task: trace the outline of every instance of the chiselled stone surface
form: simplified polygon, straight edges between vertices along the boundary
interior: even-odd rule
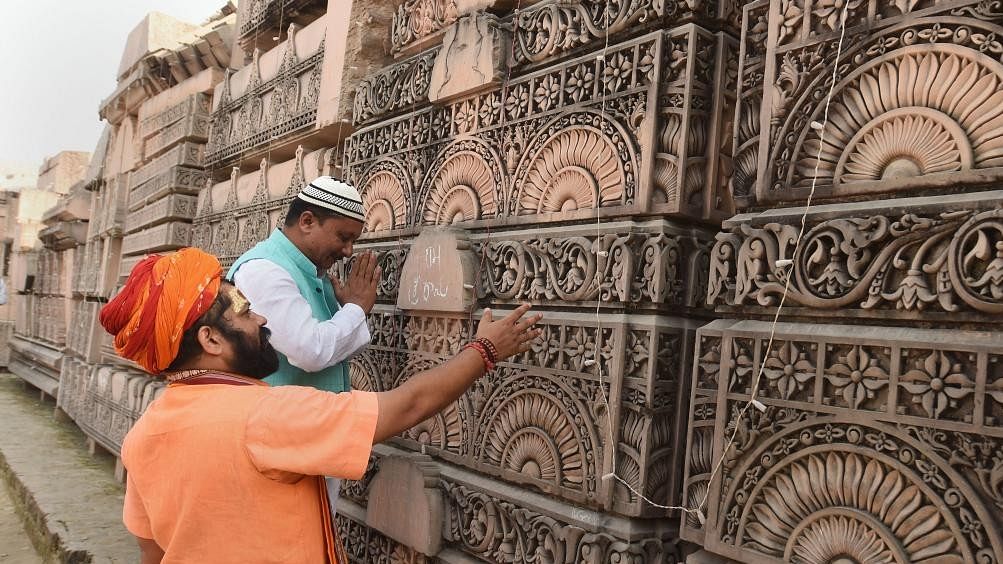
[[[287,39],[281,44],[263,55],[255,54],[250,64],[235,73],[229,71],[214,93],[212,120],[212,132],[206,154],[206,166],[216,168],[228,165],[245,152],[260,150],[274,139],[303,131],[315,124],[324,51],[325,21],[319,20],[301,30],[294,24],[290,25]]]
[[[897,553],[905,561],[996,562],[1003,549],[997,522],[999,492],[989,477],[998,471],[999,414],[996,383],[1003,342],[994,334],[959,331],[779,324],[770,347],[771,326],[763,321],[716,322],[700,330],[694,386],[686,503],[695,506],[707,495],[706,525],[687,517],[682,536],[741,562],[765,558],[825,562],[818,556],[841,551],[858,561]],[[766,409],[739,415],[753,388]],[[723,466],[712,482],[707,482],[715,460],[723,455]],[[725,439],[734,433],[736,441],[726,450]]]
[[[498,86],[503,78],[503,64],[508,51],[507,35],[503,32],[496,17],[485,14],[473,14],[462,17],[445,31],[442,45],[437,54],[431,70],[428,96],[429,102],[438,103],[475,94]]]
[[[368,499],[366,525],[425,555],[435,555],[441,549],[443,517],[443,502],[437,488],[439,476],[437,466],[430,457],[422,455],[390,456],[381,459],[379,467],[368,486],[367,495]],[[408,512],[399,511],[403,507],[408,507]],[[421,515],[422,519],[415,519],[416,515]]]
[[[1001,178],[1003,138],[994,124],[999,122],[1001,109],[996,100],[1003,75],[1000,44],[994,39],[1000,33],[998,8],[987,2],[961,2],[950,4],[856,2],[848,9],[841,60],[833,61],[839,38],[839,7],[825,5],[806,10],[802,2],[767,3],[761,0],[746,5],[739,112],[736,117],[736,145],[742,147],[732,190],[743,201],[769,202],[804,199],[815,183],[817,197],[829,199],[878,193],[948,188],[962,182],[981,183]],[[821,130],[811,126],[825,120],[827,94],[834,80],[827,121]]]
[[[1001,170],[999,83],[1003,66],[999,5],[983,2],[852,2],[836,4],[756,1],[744,6],[731,190],[742,213],[724,222],[710,256],[707,302],[725,317],[698,331],[691,382],[684,504],[701,510],[683,516],[682,538],[702,545],[708,555],[743,562],[999,562],[1003,555],[998,518],[1000,498],[999,366],[1003,343],[998,336],[1003,258],[998,180]]]
[[[466,312],[473,305],[476,259],[466,234],[454,230],[436,229],[425,229],[414,241],[400,272],[400,288],[398,292],[397,307],[406,311]]]

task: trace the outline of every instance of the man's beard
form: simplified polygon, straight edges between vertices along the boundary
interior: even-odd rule
[[[224,332],[233,344],[235,356],[232,360],[231,371],[246,376],[257,379],[262,379],[274,373],[279,368],[279,359],[276,351],[269,342],[270,330],[264,327],[260,328],[258,343],[252,342],[250,335],[227,327]]]

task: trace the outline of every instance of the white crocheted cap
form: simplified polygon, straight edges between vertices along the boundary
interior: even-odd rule
[[[301,200],[330,210],[340,215],[365,222],[364,209],[361,196],[354,186],[330,176],[321,176],[308,183],[297,196]]]

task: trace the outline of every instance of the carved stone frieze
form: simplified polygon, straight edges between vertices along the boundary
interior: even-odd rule
[[[209,116],[211,109],[211,97],[203,93],[196,93],[173,105],[163,111],[141,119],[139,123],[138,134],[143,139],[147,139],[171,125],[192,115],[200,115]]]
[[[280,32],[283,23],[289,24],[294,22],[298,24],[304,19],[308,20],[324,13],[325,3],[321,0],[249,0],[238,5],[237,39],[247,52],[251,52],[260,45],[269,45],[274,44],[273,33]]]
[[[121,252],[125,255],[130,255],[165,251],[188,246],[191,238],[191,224],[187,222],[179,222],[175,221],[162,224],[125,236],[122,243]],[[128,275],[128,270],[120,274]]]
[[[689,507],[701,507],[707,521],[686,517],[682,538],[700,543],[710,551],[741,561],[775,561],[828,562],[840,555],[859,561],[997,562],[1003,548],[997,524],[999,488],[992,476],[1001,466],[994,456],[1003,433],[999,427],[997,384],[1003,341],[989,333],[912,329],[895,334],[883,328],[855,326],[809,326],[782,322],[772,335],[769,322],[718,321],[699,330],[690,413],[690,442],[684,498]],[[755,381],[763,409],[744,408]],[[709,474],[723,453],[723,464],[711,483]]]
[[[887,310],[902,318],[929,318],[944,322],[959,321],[993,322],[1003,310],[1003,230],[1001,226],[1003,194],[990,192],[975,198],[940,197],[895,202],[898,212],[888,213],[890,201],[858,206],[852,215],[833,217],[827,206],[812,209],[797,255],[791,256],[798,238],[800,215],[770,212],[730,223],[729,231],[719,234],[711,256],[711,270],[708,303],[714,305],[773,308],[785,291],[788,306],[802,306],[821,313],[855,307],[863,313]],[[792,270],[776,266],[777,260],[793,260]]]
[[[171,194],[139,209],[129,214],[126,219],[124,229],[126,234],[154,226],[165,221],[184,221],[189,222],[194,218],[197,205],[197,197],[183,194]]]
[[[443,480],[440,486],[444,493],[447,518],[445,535],[448,542],[465,552],[490,562],[530,562],[540,559],[557,564],[601,564],[609,562],[676,563],[678,556],[674,541],[653,535],[629,540],[615,536],[591,524],[567,523],[509,500],[496,497],[477,488]],[[581,517],[592,516],[586,510]]]
[[[217,89],[213,100],[212,129],[206,153],[206,165],[210,168],[219,168],[228,165],[242,156],[262,149],[277,139],[301,132],[315,124],[319,97],[321,72],[324,54],[324,21],[319,20],[300,31],[295,24],[290,25],[288,39],[274,49],[263,55],[256,52],[251,64],[235,73],[229,72]]]
[[[531,351],[518,356],[485,377],[453,405],[395,439],[398,445],[577,502],[604,507],[629,515],[665,515],[644,503],[628,489],[598,478],[611,470],[615,448],[616,474],[634,489],[664,504],[677,498],[682,453],[675,430],[682,422],[679,400],[684,380],[679,376],[690,363],[688,325],[672,318],[639,317],[628,325],[605,318],[597,328],[595,316],[548,314],[540,326],[544,333]],[[379,306],[370,317],[371,347],[351,360],[352,388],[376,391],[391,389],[413,375],[454,354],[470,338],[472,321],[465,318],[416,316]]]
[[[108,451],[119,454],[124,436],[146,408],[165,389],[165,384],[137,371],[109,365],[92,365],[72,358],[65,363],[61,371],[58,404],[86,433]]]
[[[432,66],[439,50],[435,48],[419,54],[386,69],[362,81],[357,90],[354,101],[353,120],[355,124],[366,123],[405,110],[414,108],[417,104],[427,103]]]
[[[392,52],[396,54],[412,51],[424,45],[439,31],[456,21],[458,15],[455,0],[405,0],[400,3],[395,11],[390,32]]]
[[[510,80],[498,89],[438,107],[423,103],[401,104],[401,92],[411,88],[415,81],[407,71],[431,51],[390,68],[360,89],[357,100],[366,119],[385,119],[353,134],[347,142],[345,176],[361,188],[367,209],[375,213],[367,228],[373,233],[424,224],[468,223],[505,217],[587,218],[597,206],[621,214],[647,210],[701,217],[730,212],[728,201],[713,187],[719,176],[729,174],[730,137],[727,122],[712,116],[719,106],[730,112],[733,98],[712,88],[718,73],[727,76],[733,44],[726,37],[689,24],[667,32],[653,33]],[[383,100],[405,114],[394,118],[378,114]],[[660,101],[661,112],[651,106],[654,97]]]
[[[600,44],[625,32],[659,26],[669,28],[687,21],[707,21],[721,19],[732,27],[737,27],[741,15],[734,1],[683,1],[671,0],[666,2],[645,0],[612,4],[598,0],[584,0],[576,2],[557,0],[546,0],[516,11],[513,18],[514,44],[512,55],[514,65],[528,65],[553,60],[588,45]]]
[[[839,41],[840,4],[825,3],[806,9],[799,1],[776,3],[767,18],[767,4],[758,2],[745,6],[741,95],[735,123],[740,159],[733,188],[738,199],[750,204],[755,171],[755,197],[761,202],[804,199],[815,184],[817,199],[907,190],[942,189],[962,183],[980,184],[1003,177],[1003,138],[995,124],[1003,119],[997,99],[1003,79],[1003,45],[996,39],[1003,31],[998,21],[978,16],[983,9],[974,1],[947,6],[900,2],[884,4],[872,0],[847,3],[847,28],[840,61],[832,60]],[[758,156],[749,153],[758,144]]]
[[[335,520],[350,563],[355,564],[368,564],[373,562],[391,564],[432,564],[435,560],[424,555],[411,548],[392,539],[371,528],[367,527],[362,520],[356,520],[339,511]]]
[[[192,226],[191,245],[201,248],[218,256],[224,265],[229,265],[242,253],[258,242],[268,237],[273,229],[282,222],[290,201],[301,188],[307,177],[313,178],[321,174],[326,150],[319,150],[307,153],[299,146],[293,159],[271,165],[265,157],[261,159],[258,171],[242,174],[234,167],[229,180],[206,186],[199,194],[197,208]]]

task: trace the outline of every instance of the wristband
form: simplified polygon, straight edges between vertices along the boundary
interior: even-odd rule
[[[495,368],[495,364],[485,346],[480,341],[473,341],[464,345],[461,350],[472,349],[478,352],[482,359],[485,365],[485,371],[489,372]]]
[[[476,338],[474,342],[480,343],[485,349],[492,363],[495,364],[500,360],[497,348],[490,340],[484,337],[479,337],[481,338]]]

